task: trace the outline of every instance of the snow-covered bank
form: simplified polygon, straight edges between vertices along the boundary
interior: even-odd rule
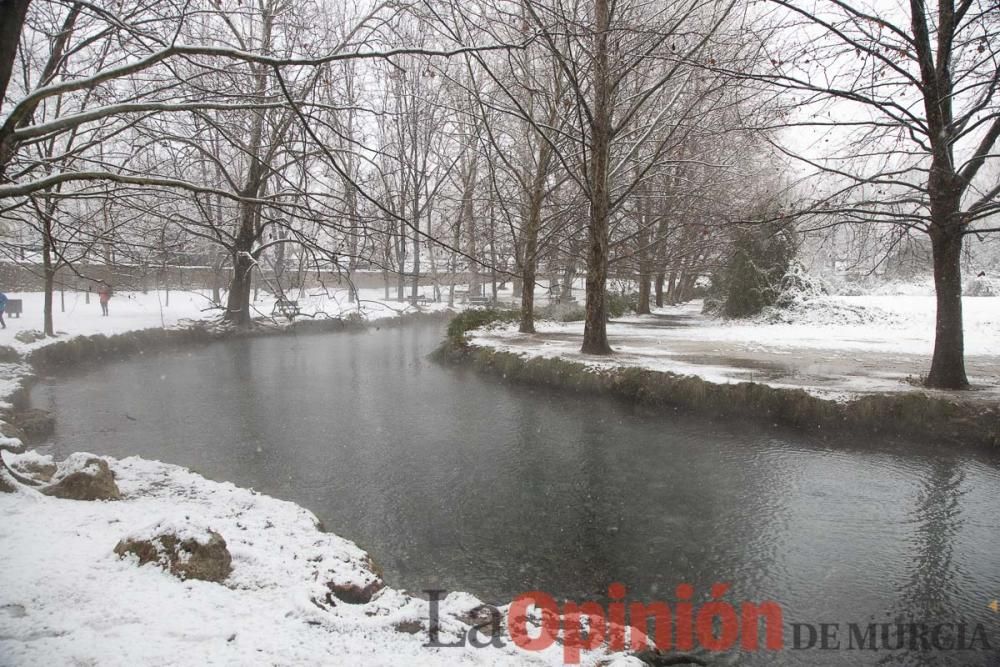
[[[60,294],[55,294],[54,315],[56,337],[42,337],[44,295],[40,293],[9,293],[9,298],[22,300],[23,312],[20,317],[6,316],[7,329],[0,329],[0,350],[4,355],[0,362],[0,413],[8,414],[13,408],[14,399],[30,380],[35,371],[27,360],[34,352],[34,362],[42,363],[41,356],[52,357],[56,365],[62,365],[64,357],[77,360],[80,351],[66,349],[50,355],[65,343],[85,340],[89,336],[117,336],[141,334],[142,341],[104,341],[112,347],[142,347],[158,339],[184,338],[184,331],[195,338],[217,328],[222,311],[212,304],[208,291],[175,291],[168,295],[163,291],[116,293],[112,298],[109,317],[102,316],[96,294],[91,295],[89,301],[84,293],[66,293],[64,310]],[[297,320],[297,324],[382,321],[426,314],[445,314],[450,310],[446,303],[430,302],[414,305],[383,299],[383,290],[359,290],[359,300],[351,303],[346,290],[319,291],[306,295],[299,303],[302,315]],[[262,292],[253,303],[254,315],[271,330],[285,329],[292,324],[282,317],[270,318],[276,297]],[[86,352],[101,353],[92,344]],[[455,310],[465,306],[456,304]],[[218,335],[226,333],[219,328]],[[23,338],[29,333],[35,336]]]
[[[51,498],[26,487],[0,498],[0,663],[13,664],[185,665],[190,664],[313,664],[346,665],[561,664],[562,652],[556,646],[541,652],[523,652],[508,641],[506,648],[427,648],[428,602],[386,587],[365,604],[349,604],[331,596],[329,584],[362,586],[376,577],[367,555],[353,543],[318,529],[316,517],[301,507],[226,483],[213,482],[179,467],[133,457],[122,460],[107,459],[122,493],[121,501],[91,502]],[[139,567],[133,557],[118,558],[112,550],[121,538],[147,530],[153,524],[212,529],[223,536],[232,555],[232,574],[221,584],[175,578],[153,563]],[[459,619],[480,603],[471,596],[454,592],[440,603],[441,641],[451,643],[469,626]],[[592,654],[583,662],[593,664],[601,656]],[[40,462],[37,453],[23,456]],[[24,458],[8,454],[8,462]]]
[[[164,290],[145,292],[116,292],[109,304],[109,316],[103,317],[96,293],[89,296],[84,293],[66,293],[64,300],[58,292],[54,298],[54,328],[58,336],[25,343],[15,337],[20,332],[43,329],[43,293],[8,293],[9,299],[22,299],[23,311],[21,317],[6,316],[7,329],[0,329],[0,346],[9,346],[23,354],[44,346],[77,336],[98,334],[113,335],[131,331],[155,328],[169,328],[219,319],[223,311],[212,303],[209,291],[171,291],[168,296]],[[448,304],[433,302],[423,303],[417,306],[384,299],[383,289],[362,289],[356,302],[350,302],[346,289],[314,290],[298,300],[302,315],[299,319],[355,318],[372,321],[418,312],[444,312]],[[253,316],[260,318],[270,317],[275,301],[274,295],[262,292],[252,304]]]
[[[877,392],[909,392],[917,390],[920,376],[929,369],[934,333],[934,298],[927,296],[828,296],[750,321],[716,319],[702,315],[700,301],[657,310],[653,315],[623,318],[609,323],[608,335],[615,354],[609,358],[579,354],[583,323],[539,322],[536,335],[519,334],[515,323],[470,333],[472,345],[535,357],[570,359],[596,368],[635,367],[695,376],[718,383],[754,381],[776,387],[799,388],[823,398],[846,399]],[[959,394],[965,398],[1000,399],[1000,298],[992,297],[964,298],[967,366],[971,380],[978,390]]]

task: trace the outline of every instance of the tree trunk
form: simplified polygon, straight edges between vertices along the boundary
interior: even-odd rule
[[[43,247],[44,304],[43,305],[43,331],[46,336],[54,336],[53,307],[53,300],[55,271],[52,265],[51,258],[51,254],[47,247]]]
[[[936,227],[931,233],[936,299],[936,322],[934,351],[930,371],[926,383],[928,387],[943,389],[963,389],[969,386],[964,363],[964,345],[961,274],[962,235],[959,229],[952,227]]]
[[[247,326],[251,323],[250,302],[253,262],[248,253],[238,252],[233,255],[233,273],[227,298],[227,308],[224,320],[240,326]]]
[[[413,274],[411,286],[411,298],[415,301],[419,293],[420,272],[421,268],[420,245],[420,236],[418,231],[420,226],[420,215],[419,200],[415,193],[412,205],[413,231],[412,247],[413,249]]]
[[[541,210],[544,193],[546,168],[543,164],[539,169],[532,183],[532,188],[529,194],[527,217],[527,225],[523,235],[523,247],[521,297],[521,314],[519,328],[520,333],[535,333],[533,312],[534,306],[534,295],[537,271],[538,257],[538,238],[541,226]]]
[[[464,178],[461,215],[466,236],[466,251],[470,258],[469,265],[470,277],[468,289],[470,295],[481,296],[483,292],[479,270],[477,240],[477,231],[474,216],[474,203],[475,189],[478,170],[478,157],[473,154]]]
[[[10,111],[2,106],[12,74],[20,44],[19,40],[25,20],[30,0],[3,0],[0,4],[0,107],[5,113]],[[0,178],[6,173],[6,168],[14,156],[17,144],[13,136],[16,124],[11,117],[0,128]]]
[[[523,280],[521,286],[521,311],[519,329],[520,333],[535,333],[533,313],[537,263],[536,255],[537,247],[537,229],[532,218],[525,233],[527,237],[524,245],[525,255],[523,266]]]
[[[53,309],[53,300],[55,269],[52,258],[52,247],[51,216],[47,215],[43,218],[42,256],[43,263],[44,298],[43,313],[43,331],[46,336],[54,336]]]
[[[221,285],[223,278],[223,270],[225,263],[225,255],[220,254],[213,266],[212,300],[214,304],[221,305]]]
[[[639,279],[639,289],[637,310],[637,314],[650,314],[650,302],[651,282],[650,277],[647,271],[641,269]]]
[[[612,353],[607,337],[606,322],[606,287],[608,264],[610,198],[608,190],[608,165],[611,136],[611,88],[608,57],[608,35],[610,23],[609,0],[595,0],[595,28],[594,91],[593,119],[591,123],[591,149],[589,195],[590,209],[586,288],[586,315],[581,353],[607,355]]]
[[[250,253],[252,249],[255,236],[254,224],[255,216],[255,205],[247,203],[242,205],[240,228],[233,247],[233,273],[229,292],[227,296],[227,308],[224,320],[240,326],[248,326],[251,322],[250,304],[251,282],[251,274],[255,263]]]
[[[405,264],[407,235],[405,223],[401,221],[400,224],[399,235],[396,241],[397,276],[396,295],[397,301],[401,302],[405,300],[405,285],[406,269]]]
[[[30,0],[4,0],[0,5],[0,102],[4,98],[13,69],[15,63],[21,31],[25,20]]]

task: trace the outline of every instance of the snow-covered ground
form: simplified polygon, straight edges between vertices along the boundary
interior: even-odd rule
[[[928,371],[933,348],[935,303],[933,296],[826,296],[799,302],[787,310],[773,310],[754,320],[724,320],[701,315],[701,301],[659,309],[652,315],[627,317],[611,322],[607,330],[615,354],[609,358],[579,354],[583,323],[540,322],[536,327],[538,334],[518,334],[516,323],[470,334],[472,344],[533,356],[562,357],[598,367],[635,366],[696,376],[719,383],[753,381],[778,386],[797,387],[827,398],[848,398],[866,392],[915,391],[921,375]],[[964,397],[1000,398],[1000,297],[965,297],[964,306],[966,365],[971,381],[980,391],[962,393]]]
[[[368,604],[329,603],[327,582],[362,585],[372,577],[365,553],[349,541],[318,530],[315,516],[298,506],[229,484],[210,481],[179,467],[135,458],[108,460],[123,496],[122,500],[90,502],[51,498],[28,488],[0,496],[0,662],[5,665],[299,665],[470,665],[562,664],[562,649],[555,645],[541,652],[525,652],[507,640],[505,648],[427,648],[428,603],[391,588],[382,589]],[[221,584],[195,580],[182,581],[152,563],[139,567],[133,555],[121,559],[112,551],[120,539],[146,531],[154,524],[176,526],[193,534],[210,528],[222,535],[232,555],[232,574]],[[456,619],[481,603],[468,594],[452,593],[440,603],[440,642],[454,643],[468,627]],[[5,455],[8,461],[45,458],[31,452],[23,456]],[[608,655],[595,651],[584,655],[583,665]],[[633,659],[620,658],[618,665],[637,664]]]
[[[133,330],[176,326],[186,322],[220,317],[222,311],[212,303],[210,291],[170,291],[169,298],[165,291],[152,290],[148,292],[117,292],[112,296],[109,306],[109,316],[103,317],[96,293],[88,296],[80,292],[67,292],[64,297],[57,292],[54,296],[54,326],[57,336],[30,343],[19,342],[14,336],[20,331],[43,329],[43,296],[42,292],[8,293],[9,298],[23,300],[23,314],[19,317],[4,316],[8,327],[0,330],[0,345],[8,345],[23,353],[37,347],[78,335],[115,334]],[[303,317],[345,317],[357,313],[366,320],[395,317],[408,312],[431,312],[447,309],[447,304],[433,302],[413,306],[393,300],[385,300],[382,289],[361,289],[359,302],[350,303],[346,289],[326,290],[311,290],[298,301]],[[271,294],[262,292],[252,305],[254,317],[270,317],[276,299]]]

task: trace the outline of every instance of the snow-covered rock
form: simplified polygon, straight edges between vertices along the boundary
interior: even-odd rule
[[[122,495],[115,481],[114,474],[105,460],[92,454],[78,452],[71,455],[57,465],[56,470],[51,479],[51,484],[42,489],[42,493],[57,498],[88,501],[101,500],[118,500]]]
[[[161,520],[122,539],[114,548],[114,552],[122,558],[135,558],[139,566],[149,563],[157,564],[181,579],[195,579],[217,582],[224,581],[232,571],[232,559],[223,536],[202,524],[193,521],[187,516],[182,522],[172,518]]]

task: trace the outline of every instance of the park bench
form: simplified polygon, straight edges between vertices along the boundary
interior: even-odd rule
[[[22,299],[8,299],[6,305],[5,312],[10,316],[15,316],[20,319],[23,308],[23,304]]]
[[[408,297],[410,304],[415,306],[419,304],[426,304],[430,303],[430,299],[426,295],[420,294],[420,295]]]
[[[492,305],[493,301],[492,297],[477,295],[468,297],[468,304],[476,306],[483,306]]]
[[[279,298],[273,306],[271,317],[282,316],[286,317],[289,321],[293,321],[295,317],[301,313],[297,301],[283,298]]]

